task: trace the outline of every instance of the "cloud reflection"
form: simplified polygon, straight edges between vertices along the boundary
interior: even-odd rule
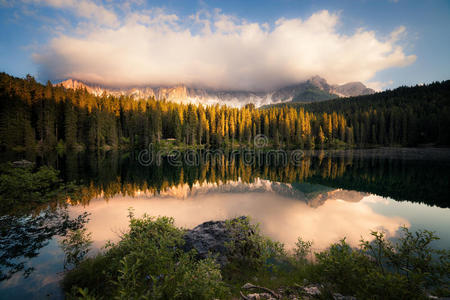
[[[261,181],[254,184],[233,183],[225,185],[211,185],[193,186],[191,191],[184,184],[168,190],[160,195],[150,195],[143,193],[139,193],[134,197],[118,195],[106,201],[101,198],[93,199],[87,207],[76,206],[71,208],[71,212],[77,214],[84,210],[91,212],[91,220],[87,225],[88,230],[93,233],[94,246],[100,248],[108,240],[117,240],[120,233],[125,231],[128,225],[127,214],[127,208],[133,207],[137,216],[145,213],[155,216],[171,216],[175,218],[176,225],[191,229],[204,221],[225,219],[242,215],[248,215],[261,225],[262,232],[274,239],[285,243],[287,248],[293,247],[298,235],[304,239],[314,241],[314,248],[322,249],[345,236],[350,244],[356,246],[362,237],[369,239],[370,230],[383,228],[390,235],[394,235],[400,225],[409,225],[408,220],[398,217],[388,217],[375,212],[366,201],[358,201],[368,194],[360,193],[360,197],[355,197],[355,191],[334,190],[325,192],[320,195],[322,205],[315,207],[300,199],[267,187],[267,182]],[[370,195],[371,201],[383,201],[384,198]]]

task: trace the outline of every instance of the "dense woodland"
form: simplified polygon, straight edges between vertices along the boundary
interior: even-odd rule
[[[42,85],[29,75],[24,80],[0,73],[0,148],[4,150],[10,149],[22,151],[26,150],[83,149],[94,150],[105,149],[137,149],[145,147],[150,143],[158,143],[163,139],[174,138],[179,144],[218,147],[236,145],[250,145],[256,135],[263,134],[269,138],[270,145],[276,147],[289,147],[312,148],[350,146],[364,147],[378,145],[412,146],[422,144],[450,145],[450,81],[421,86],[405,87],[372,95],[333,100],[318,103],[274,106],[258,109],[251,105],[239,109],[225,106],[199,106],[191,104],[181,104],[153,99],[137,100],[127,97],[95,96],[84,90],[68,90],[50,84]]]

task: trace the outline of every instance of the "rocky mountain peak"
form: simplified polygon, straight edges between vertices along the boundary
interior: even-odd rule
[[[307,80],[307,83],[309,83],[323,90],[328,91],[329,91],[330,87],[330,86],[327,81],[323,78],[319,76],[316,75]]]
[[[86,83],[75,79],[68,79],[57,84],[68,89],[86,89],[88,92],[98,96],[104,93],[114,96],[127,96],[136,99],[143,99],[154,98],[158,100],[164,99],[169,101],[180,102],[200,103],[209,105],[217,103],[240,107],[250,103],[254,104],[258,107],[263,105],[280,103],[293,101],[296,102],[313,102],[326,100],[341,97],[345,97],[371,94],[376,91],[368,88],[360,82],[353,82],[341,85],[331,85],[323,78],[319,76],[314,76],[309,79],[300,83],[280,88],[276,90],[267,92],[235,91],[217,91],[190,87],[183,84],[179,84],[174,86],[152,87],[108,88]]]
[[[348,96],[353,96],[366,95],[375,93],[374,89],[367,88],[363,83],[359,82],[351,82],[341,85],[335,86],[334,89],[340,94],[342,94]]]

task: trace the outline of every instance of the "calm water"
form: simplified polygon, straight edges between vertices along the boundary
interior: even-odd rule
[[[93,254],[109,240],[117,240],[120,233],[126,230],[128,210],[132,206],[137,216],[144,214],[173,216],[180,227],[191,228],[205,221],[247,215],[260,224],[263,233],[285,244],[288,249],[292,247],[298,236],[313,241],[313,248],[319,250],[344,237],[353,245],[357,246],[361,237],[368,238],[371,229],[383,229],[394,239],[400,226],[407,226],[413,230],[426,228],[437,232],[441,239],[434,244],[439,248],[450,248],[450,203],[448,194],[450,190],[450,150],[446,149],[382,149],[376,150],[320,152],[307,153],[297,165],[269,162],[248,164],[240,157],[214,157],[194,166],[182,164],[174,166],[164,158],[158,166],[141,166],[133,154],[82,155],[52,156],[37,159],[40,164],[49,164],[59,169],[64,180],[82,186],[82,197],[68,200],[66,205],[54,204],[50,208],[40,207],[26,216],[0,216],[2,243],[0,247],[0,267],[2,278],[0,282],[0,299],[22,299],[63,298],[58,283],[64,271],[64,254],[59,245],[66,228],[71,224],[83,225],[93,234]],[[82,218],[85,212],[89,213],[88,219]],[[4,156],[3,160],[17,158]]]

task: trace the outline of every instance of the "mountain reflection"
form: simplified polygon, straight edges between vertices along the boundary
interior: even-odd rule
[[[377,213],[363,200],[368,194],[359,192],[328,188],[316,185],[296,186],[264,180],[257,180],[253,183],[234,182],[211,184],[195,184],[190,187],[185,184],[170,188],[158,194],[137,190],[134,195],[117,195],[105,201],[102,197],[92,199],[89,205],[84,207],[75,206],[70,209],[71,213],[78,214],[84,210],[92,214],[92,219],[87,225],[87,229],[93,233],[94,246],[100,247],[109,239],[117,239],[119,234],[127,229],[127,209],[132,206],[137,216],[146,213],[154,216],[163,215],[174,217],[177,225],[190,228],[209,220],[225,219],[241,215],[248,215],[261,224],[262,231],[273,239],[283,242],[287,248],[292,248],[298,237],[314,241],[315,249],[322,249],[341,238],[346,237],[349,243],[356,246],[362,237],[369,238],[369,231],[377,228],[386,230],[388,234],[394,235],[400,225],[409,225],[407,220],[397,217],[387,217]],[[382,197],[376,197],[371,200],[384,201]]]
[[[211,183],[201,184],[197,183],[192,186],[184,184],[164,190],[159,193],[159,197],[186,198],[190,198],[201,195],[204,196],[220,193],[272,193],[277,195],[291,198],[305,202],[308,206],[317,207],[321,205],[327,200],[334,199],[342,199],[346,201],[355,202],[359,201],[369,194],[365,193],[331,188],[321,185],[305,183],[296,183],[292,184],[277,182],[273,182],[268,180],[258,179],[251,183],[244,183],[240,181],[221,183]],[[145,194],[145,192],[140,191],[135,194],[138,195]]]
[[[221,184],[238,181],[250,184],[262,179],[295,185],[310,184],[313,189],[317,185],[337,189],[353,190],[391,198],[400,201],[406,200],[446,208],[450,205],[447,198],[450,187],[450,176],[448,172],[450,165],[450,153],[443,151],[439,156],[431,150],[413,150],[374,149],[361,151],[354,150],[330,152],[319,151],[307,153],[297,165],[261,164],[246,165],[241,157],[225,155],[212,158],[198,165],[192,166],[184,165],[172,166],[164,158],[161,165],[142,166],[137,162],[135,153],[125,153],[111,152],[98,155],[69,153],[65,156],[48,156],[39,158],[41,162],[58,168],[66,181],[76,182],[83,187],[83,192],[72,202],[88,204],[91,198],[101,195],[107,199],[120,194],[131,196],[139,190],[157,194],[175,186],[184,185],[192,186],[196,184]]]

